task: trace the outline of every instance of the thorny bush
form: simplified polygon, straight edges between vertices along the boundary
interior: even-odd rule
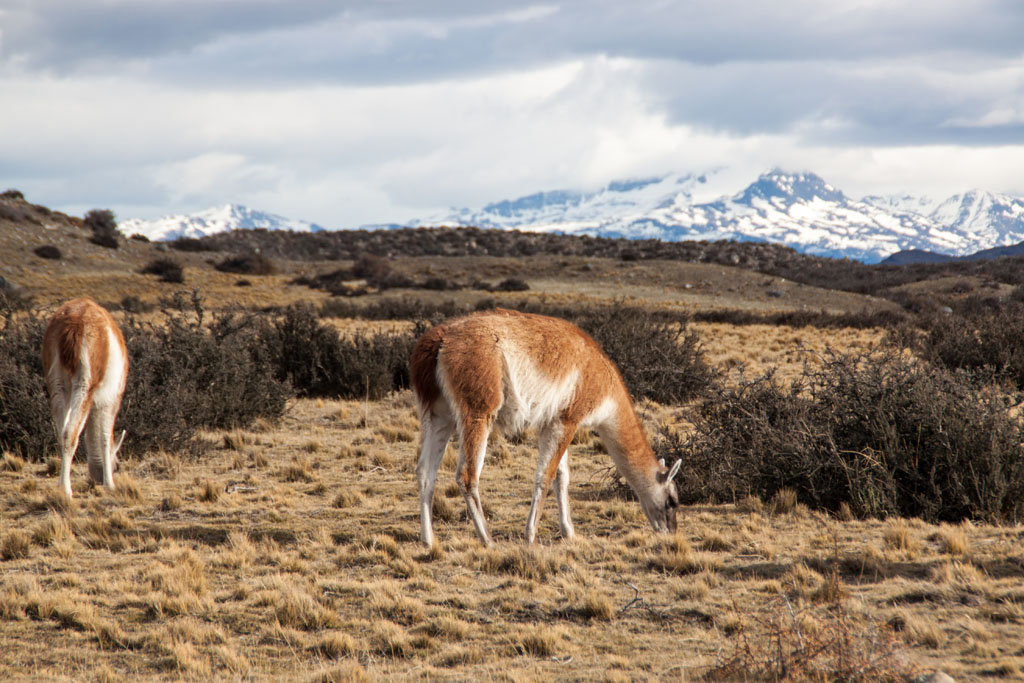
[[[189,304],[179,295],[175,300],[178,310],[164,309],[165,319],[157,324],[143,323],[130,316],[123,326],[130,362],[129,378],[115,429],[127,431],[123,452],[136,456],[155,449],[174,451],[200,448],[193,436],[201,427],[220,428],[246,426],[258,417],[276,418],[282,413],[291,390],[276,378],[273,358],[262,343],[262,329],[269,324],[262,317],[223,315],[206,325],[198,297]],[[39,461],[58,449],[42,375],[41,344],[46,321],[32,313],[18,318],[7,313],[0,337],[0,448]]]
[[[949,368],[968,370],[991,376],[1017,390],[1024,390],[1024,305],[1016,301],[1007,301],[996,307],[974,307],[970,312],[934,315],[928,323],[926,333],[920,337],[919,350],[926,359]]]
[[[785,487],[795,490],[800,501],[814,508],[837,510],[844,501],[857,517],[916,516],[933,523],[976,519],[993,522],[1018,520],[1024,498],[1024,460],[1021,445],[1024,435],[1021,424],[1010,416],[1003,396],[993,385],[980,386],[964,372],[951,372],[892,352],[874,356],[829,355],[820,370],[805,369],[799,381],[786,390],[770,374],[726,391],[701,405],[691,435],[663,430],[656,450],[668,461],[682,459],[684,466],[677,480],[681,501],[733,501],[752,493],[766,500]]]
[[[376,333],[341,336],[335,328],[321,322],[313,306],[300,304],[289,307],[275,326],[265,329],[265,340],[277,359],[277,378],[289,382],[300,395],[380,399],[391,391],[409,387],[408,359],[416,337],[413,333],[397,334]]]

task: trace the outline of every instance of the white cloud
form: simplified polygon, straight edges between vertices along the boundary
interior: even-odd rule
[[[843,2],[645,2],[471,3],[466,1],[365,3],[318,0],[233,2],[12,0],[1,17],[0,185],[23,188],[32,200],[71,210],[107,205],[125,217],[187,211],[232,201],[332,226],[407,220],[452,205],[471,206],[545,189],[594,188],[618,178],[722,168],[736,190],[766,169],[776,166],[816,171],[846,192],[946,192],[974,186],[1024,194],[1020,141],[1024,138],[1024,59],[1019,55],[1024,6],[995,0],[930,2],[926,11],[910,0]]]

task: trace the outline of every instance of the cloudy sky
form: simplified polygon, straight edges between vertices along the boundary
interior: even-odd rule
[[[475,0],[0,0],[0,188],[19,188],[32,201],[80,215],[90,208],[112,208],[120,218],[150,218],[233,202],[335,227],[404,220],[549,189],[594,189],[616,179],[722,168],[723,190],[737,191],[770,167],[813,171],[851,195],[901,192],[942,196],[977,187],[1024,196],[1024,3],[1017,0],[706,0],[601,0],[529,3]]]

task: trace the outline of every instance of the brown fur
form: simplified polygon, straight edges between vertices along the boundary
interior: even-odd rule
[[[577,326],[560,319],[503,309],[497,309],[455,319],[432,329],[422,336],[413,353],[412,370],[413,386],[421,405],[431,405],[440,395],[436,374],[438,358],[443,349],[444,363],[451,382],[451,392],[461,414],[470,420],[490,425],[501,405],[501,363],[498,346],[499,338],[513,340],[550,379],[557,381],[564,378],[576,368],[580,371],[580,383],[572,400],[560,415],[568,433],[565,438],[567,444],[579,423],[608,397],[615,399],[622,422],[619,426],[618,435],[628,459],[628,465],[639,472],[660,469],[648,444],[618,370],[596,342]],[[552,478],[558,464],[557,458],[551,465]],[[551,339],[559,339],[562,343],[550,344]]]
[[[122,334],[109,312],[90,299],[83,297],[67,302],[58,309],[44,333],[43,348],[44,373],[48,373],[54,347],[58,350],[57,358],[70,374],[76,373],[81,361],[79,356],[83,342],[87,343],[90,352],[89,363],[91,373],[89,398],[93,390],[103,379],[110,351],[105,331],[109,328],[115,331],[114,337],[120,342],[125,359],[127,355]]]
[[[88,298],[79,298],[66,303],[57,310],[44,332],[42,356],[45,379],[50,398],[51,410],[61,450],[61,486],[70,495],[69,471],[71,458],[77,449],[83,430],[89,431],[94,415],[97,389],[120,375],[120,386],[110,386],[111,396],[106,396],[100,419],[111,424],[95,429],[109,430],[98,438],[95,432],[87,438],[90,476],[112,489],[112,482],[105,472],[109,465],[116,469],[116,455],[120,442],[115,446],[113,436],[113,419],[119,410],[127,376],[128,357],[123,335],[108,311]],[[119,349],[124,366],[108,377],[108,365]],[[107,443],[97,445],[96,438],[105,439]],[[82,378],[83,366],[88,369],[88,376]],[[111,348],[111,334],[117,349]],[[87,362],[81,355],[84,350],[88,355]]]
[[[426,332],[416,344],[410,362],[413,388],[426,426],[437,401],[451,401],[462,442],[457,480],[472,510],[479,497],[477,477],[484,445],[496,421],[503,427],[547,424],[546,441],[541,454],[552,454],[538,474],[538,508],[559,471],[560,462],[580,424],[587,420],[614,451],[613,458],[625,478],[652,510],[649,493],[665,482],[665,467],[659,463],[648,443],[617,368],[591,337],[566,320],[499,309],[453,319]],[[507,393],[506,372],[514,373],[521,396]],[[429,496],[433,486],[430,474],[421,474],[421,495]],[[615,406],[609,415],[602,411],[608,400]],[[486,542],[487,536],[478,517],[478,529]],[[508,396],[519,396],[506,406],[504,402]],[[429,541],[430,533],[426,527],[423,538]],[[565,384],[575,374],[574,384]]]

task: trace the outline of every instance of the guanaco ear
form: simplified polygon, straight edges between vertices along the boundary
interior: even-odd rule
[[[681,460],[676,460],[672,467],[668,473],[666,480],[668,481],[672,481],[678,473],[681,467]]]
[[[112,454],[116,455],[119,451],[124,439],[126,434],[126,430],[122,430],[121,434],[113,448]]]
[[[662,468],[666,467],[666,464],[664,458],[662,458],[658,460],[658,461]]]

